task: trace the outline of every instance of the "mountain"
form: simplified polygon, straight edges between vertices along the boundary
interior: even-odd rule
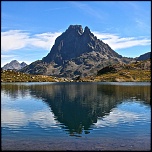
[[[28,65],[24,62],[23,62],[20,64],[22,69],[24,67]]]
[[[81,25],[70,25],[68,29],[60,36],[56,39],[55,44],[52,48],[50,52],[47,56],[43,58],[43,61],[48,62],[54,61],[56,63],[60,65],[64,65],[64,61],[73,59],[81,56],[84,54],[86,54],[94,51],[95,52],[94,56],[102,55],[101,56],[103,58],[108,57],[109,54],[112,57],[117,57],[121,58],[122,56],[113,51],[107,44],[105,44],[100,40],[99,40],[93,35],[88,27],[85,27],[84,31],[84,33]],[[102,51],[102,54],[101,53]]]
[[[138,61],[144,60],[151,59],[151,52],[147,52],[149,53],[146,53],[142,55],[141,55],[137,58],[137,62]]]
[[[20,63],[16,60],[13,60],[9,63],[8,63],[1,68],[4,70],[10,69],[14,69],[18,70],[23,68],[28,65],[24,62]]]
[[[57,37],[53,46],[47,56],[42,58],[42,60],[38,60],[32,63],[19,71],[23,72],[33,74],[54,75],[52,76],[68,77],[72,78],[77,76],[81,76],[83,77],[85,76],[97,74],[97,71],[104,67],[108,65],[119,63],[129,63],[134,58],[125,58],[120,55],[113,50],[111,48],[108,44],[106,44],[101,40],[97,39],[87,26],[83,29],[81,25],[70,25],[69,28],[58,37]]]

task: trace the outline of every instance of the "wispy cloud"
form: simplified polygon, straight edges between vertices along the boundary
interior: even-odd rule
[[[149,22],[149,24],[145,24],[147,23],[143,20],[144,19],[138,18],[135,19],[136,25],[136,26],[142,30],[149,30],[150,32],[150,27],[151,27]]]
[[[128,5],[128,9],[130,8],[131,11],[133,15],[133,17],[135,24],[136,28],[140,29],[142,31],[148,31],[150,33],[151,28],[150,21],[150,9],[151,11],[150,5],[150,1],[145,3],[147,3],[148,4],[149,2],[149,11],[147,6],[147,10],[144,9],[146,8],[142,6],[146,4],[140,5],[138,5],[143,3],[141,2],[133,2],[135,3],[131,2],[127,2],[126,4]]]
[[[90,15],[98,19],[103,20],[105,17],[105,12],[102,12],[102,14],[100,9],[100,13],[97,11],[98,10],[85,3],[80,2],[82,3],[78,2],[71,2],[71,4],[78,8],[89,15]]]
[[[116,50],[121,49],[128,48],[136,46],[147,46],[151,45],[151,40],[147,38],[141,37],[120,37],[119,35],[107,33],[106,33],[95,32],[97,31],[93,32],[95,36],[96,34],[97,38],[102,40],[103,42],[108,44],[112,49]]]
[[[13,60],[18,60],[19,62],[23,62],[23,61],[29,64],[35,60],[40,59],[44,56],[45,52],[49,52],[55,41],[56,37],[58,37],[61,33],[62,32],[57,32],[53,33],[49,32],[37,34],[32,35],[30,32],[19,30],[8,30],[10,31],[1,32],[1,67]],[[29,57],[30,55],[30,59]]]
[[[9,58],[16,57],[16,55],[1,55],[2,58]]]
[[[72,7],[57,7],[55,8],[51,8],[44,11],[48,11],[49,13],[49,11],[60,10],[70,8]]]
[[[10,31],[2,32],[1,33],[1,48],[2,52],[4,52],[16,50],[25,48],[27,49],[40,48],[48,51],[49,50],[50,50],[54,43],[56,38],[61,34],[61,32],[57,32],[53,33],[49,32],[38,34],[31,35],[30,33],[24,31],[18,30],[8,30]],[[127,48],[135,46],[147,46],[151,44],[151,40],[147,38],[143,37],[120,37],[120,36],[116,34],[106,33],[102,33],[95,31],[94,30],[94,35],[96,35],[98,39],[100,39],[105,43],[109,44],[114,50],[119,49]]]
[[[29,49],[30,48],[41,48],[48,51],[54,43],[55,38],[61,34],[60,32],[51,33],[51,32],[44,33],[32,35],[29,33],[24,31],[18,30],[8,30],[10,31],[2,32],[1,33],[1,48],[2,52],[16,50],[25,48]]]

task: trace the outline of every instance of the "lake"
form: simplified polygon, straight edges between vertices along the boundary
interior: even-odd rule
[[[151,95],[150,91],[151,87],[151,82],[74,82],[56,82],[58,83],[50,82],[35,82],[28,83],[1,83],[1,144],[2,150],[79,150],[139,150],[146,151],[151,149]]]

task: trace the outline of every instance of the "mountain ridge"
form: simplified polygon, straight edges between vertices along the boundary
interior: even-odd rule
[[[133,62],[129,64],[117,64],[105,67],[97,72],[97,75],[91,76],[82,77],[78,76],[78,77],[72,79],[70,78],[66,78],[62,77],[62,78],[50,76],[38,75],[27,74],[20,72],[19,72],[12,70],[1,70],[1,82],[106,82],[150,82],[151,80],[151,61],[149,58],[148,60],[138,61]]]
[[[41,59],[43,60],[38,60],[33,62],[29,65],[25,67],[18,71],[33,74],[38,74],[51,76],[62,77],[72,78],[80,76],[83,77],[87,76],[96,75],[99,70],[109,65],[111,65],[119,63],[124,64],[136,61],[136,59],[135,58],[131,58],[123,57],[113,50],[111,48],[108,44],[106,44],[95,36],[94,35],[87,26],[83,29],[81,25],[70,25],[66,31],[56,38],[55,42],[50,51],[46,56]]]
[[[138,57],[137,58],[138,61],[144,60],[151,59],[151,52],[146,52],[148,53],[145,53],[141,55]]]
[[[1,68],[4,70],[12,69],[15,70],[19,70],[25,67],[26,66],[28,65],[24,62],[19,63],[17,60],[12,60],[12,61],[6,64]]]

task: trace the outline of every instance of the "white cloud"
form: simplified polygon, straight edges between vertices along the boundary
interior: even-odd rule
[[[1,32],[1,50],[3,51],[7,51],[19,49],[24,48],[26,44],[26,40],[29,38],[28,33],[23,32],[19,30],[9,30],[11,31]]]
[[[54,43],[56,38],[60,35],[61,35],[61,32],[54,32],[56,33],[46,32],[48,33],[37,34],[33,35],[35,36],[29,40],[31,44],[35,47],[37,47],[42,48],[46,50],[50,50]]]
[[[38,34],[32,35],[29,33],[19,30],[9,30],[11,31],[1,32],[1,48],[2,52],[10,51],[15,50],[26,48],[26,49],[40,48],[48,51],[49,50],[50,50],[54,43],[56,38],[61,34],[61,32],[57,32],[53,33],[49,32]],[[111,48],[115,50],[132,47],[135,46],[146,46],[151,44],[151,40],[146,38],[142,38],[136,37],[138,38],[132,37],[121,37],[115,34],[105,33],[103,33],[97,32],[96,31],[92,33],[97,36],[97,38],[102,40],[103,42],[108,44]]]
[[[5,59],[6,57],[6,59],[11,58],[17,57],[14,55],[1,55],[1,57]]]
[[[132,37],[121,37],[115,34],[105,33],[100,33],[95,31],[94,33],[93,31],[94,35],[96,35],[98,39],[100,39],[105,43],[106,43],[114,50],[122,49],[124,48],[128,48],[136,46],[146,46],[151,45],[151,41],[150,39],[137,37],[138,38]]]
[[[32,35],[29,33],[24,31],[18,30],[8,30],[10,31],[2,32],[1,33],[1,48],[2,52],[15,50],[29,48],[41,48],[48,51],[54,43],[55,39],[61,34],[61,32],[57,32],[53,33],[49,32],[45,33]]]

